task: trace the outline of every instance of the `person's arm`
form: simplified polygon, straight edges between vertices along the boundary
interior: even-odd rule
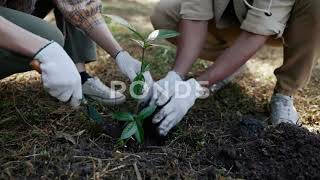
[[[101,14],[101,10],[102,8],[100,0],[83,1],[73,0],[67,0],[69,1],[61,0],[54,0],[56,5],[63,15],[69,22],[78,27],[87,33],[89,37],[113,57],[122,49],[118,42],[114,38],[110,31]]]
[[[118,52],[122,50],[122,48],[116,40],[115,40],[106,23],[102,23],[98,25],[93,27],[88,34],[91,38],[94,41],[107,52],[114,58]]]
[[[196,100],[202,96],[205,91],[200,84],[199,81],[209,81],[210,84],[215,83],[225,78],[230,75],[235,71],[243,64],[265,43],[269,36],[258,35],[243,31],[234,44],[228,49],[217,59],[216,63],[212,66],[196,80],[195,79],[191,79],[187,81],[183,81],[180,85],[183,84],[182,89],[178,88],[178,91],[175,91],[174,95],[164,101],[166,105],[155,115],[152,122],[156,124],[161,123],[158,127],[158,131],[160,135],[166,136],[170,129],[180,122],[187,113],[189,109],[193,106]],[[180,95],[186,92],[186,89],[183,89],[185,87],[190,89],[188,96],[181,97]]]
[[[100,0],[81,1],[77,0],[53,0],[65,18],[71,23],[86,32],[87,35],[115,59],[118,66],[121,72],[125,75],[131,80],[135,78],[138,72],[140,72],[141,66],[141,62],[133,58],[129,53],[125,52],[119,44],[115,39],[109,29],[101,14],[101,10],[102,8]],[[145,73],[145,78],[150,80],[150,84],[154,83],[153,82],[150,72]]]
[[[199,56],[202,50],[205,43],[207,37],[208,25],[208,21],[200,21],[186,20],[182,20],[179,25],[179,31],[181,34],[179,38],[178,39],[177,48],[178,46],[177,53],[175,64],[173,69],[176,72],[180,75],[184,76],[188,73],[192,66]]]
[[[39,50],[47,44],[49,43],[49,41],[26,30],[12,23],[1,16],[0,17],[0,48],[1,48],[32,58]],[[28,44],[27,46],[25,45]]]
[[[76,107],[80,105],[82,97],[81,78],[72,60],[58,43],[49,41],[34,34],[12,23],[4,18],[0,16],[0,48],[1,48],[29,57],[31,62],[35,57],[40,68],[38,71],[41,72],[42,82],[45,88],[49,94],[55,97],[61,101],[66,102],[71,98],[70,102],[72,106]]]
[[[215,61],[216,62],[197,78],[198,81],[204,81],[209,82],[208,86],[214,84],[224,79],[235,72],[238,69],[250,59],[265,43],[268,40],[269,36],[261,35],[256,34],[245,31],[243,31],[238,38],[231,47],[224,51],[220,57]]]
[[[155,104],[159,106],[165,105],[175,93],[175,85],[177,81],[182,81],[184,76],[189,72],[192,66],[197,59],[201,52],[205,43],[207,36],[207,31],[208,21],[181,20],[179,27],[179,31],[181,34],[178,39],[177,45],[178,49],[177,50],[177,54],[173,71],[170,71],[165,78],[157,82],[153,90],[153,95],[150,102],[151,106]],[[165,88],[167,83],[169,83],[169,87]],[[161,90],[166,89],[166,91]],[[160,87],[162,88],[155,88]]]

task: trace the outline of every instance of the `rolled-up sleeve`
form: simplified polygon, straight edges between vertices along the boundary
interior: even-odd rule
[[[102,6],[100,0],[54,0],[58,8],[67,20],[74,25],[78,27],[86,32],[90,32],[91,29],[100,24],[104,22],[103,18],[101,15]]]
[[[258,11],[254,9],[250,9],[248,12],[246,17],[244,21],[242,22],[241,29],[257,34],[270,36],[273,35],[277,35],[277,37],[281,37],[286,27],[286,25],[295,2],[295,0],[274,0],[272,1],[271,10],[272,15],[270,16],[267,15],[263,12]],[[255,7],[262,9],[267,9],[269,6],[270,0],[254,0],[253,5]]]
[[[193,20],[209,20],[213,18],[213,1],[211,0],[185,0],[181,2],[181,7],[180,14],[182,18],[182,19]]]

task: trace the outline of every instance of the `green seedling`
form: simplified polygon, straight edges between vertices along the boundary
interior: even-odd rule
[[[136,30],[132,25],[122,18],[114,15],[105,15],[107,22],[113,22],[119,24],[127,29],[132,32],[135,38],[130,39],[134,42],[141,48],[141,57],[140,59],[142,64],[141,69],[132,83],[134,83],[133,89],[133,93],[138,96],[143,95],[144,86],[145,82],[144,73],[150,70],[150,64],[146,61],[145,57],[146,53],[150,48],[155,47],[168,49],[171,47],[155,43],[157,40],[173,38],[179,36],[179,33],[175,31],[165,29],[155,30],[146,37]],[[120,121],[124,121],[126,124],[124,129],[120,138],[122,140],[126,140],[131,138],[134,136],[138,143],[142,144],[144,141],[144,131],[143,126],[144,120],[151,116],[156,110],[157,106],[149,106],[142,110],[143,111],[138,112],[138,107],[135,114],[128,112],[118,112],[113,114],[113,119]],[[138,98],[131,96],[137,100],[140,98]],[[137,107],[140,105],[137,103]]]
[[[113,114],[113,119],[120,121],[122,121],[126,123],[125,127],[122,133],[120,138],[121,140],[125,140],[131,138],[133,135],[139,144],[144,142],[144,131],[143,126],[144,120],[152,115],[156,109],[156,106],[149,106],[141,111],[138,115],[132,115],[131,113],[127,112],[118,112]]]

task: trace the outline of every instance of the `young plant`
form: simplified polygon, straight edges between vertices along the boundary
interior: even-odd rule
[[[138,115],[134,115],[128,112],[122,112],[114,113],[113,115],[113,119],[115,119],[119,121],[122,121],[126,123],[125,127],[122,133],[120,138],[121,140],[125,140],[131,138],[133,135],[139,144],[140,142],[140,144],[144,142],[144,131],[143,126],[144,120],[152,115],[156,109],[156,106],[149,106],[141,111]]]
[[[141,69],[132,83],[134,83],[133,89],[133,93],[138,96],[143,95],[143,91],[144,87],[145,79],[143,75],[146,72],[150,70],[150,65],[145,59],[146,51],[153,47],[167,48],[171,48],[167,46],[158,44],[154,44],[156,40],[172,38],[178,36],[179,34],[178,32],[171,30],[164,29],[156,30],[152,32],[146,37],[139,32],[130,24],[122,18],[114,15],[105,15],[107,22],[114,22],[119,24],[126,28],[134,34],[135,38],[130,39],[134,42],[141,48]],[[128,112],[118,112],[113,114],[113,119],[126,122],[126,125],[124,129],[120,138],[121,140],[125,140],[130,138],[134,136],[138,143],[143,143],[144,139],[144,131],[143,126],[144,120],[152,115],[156,111],[156,106],[149,106],[144,109],[140,112],[136,112],[136,115]]]

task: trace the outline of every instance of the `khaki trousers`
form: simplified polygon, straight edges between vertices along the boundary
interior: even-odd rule
[[[294,6],[282,39],[270,39],[267,44],[274,46],[284,46],[284,58],[283,65],[274,72],[277,78],[277,84],[275,90],[276,93],[280,93],[291,96],[295,94],[298,90],[306,85],[310,78],[312,73],[312,70],[320,54],[320,0],[297,0]],[[221,30],[216,28],[214,20],[209,21],[208,38],[200,58],[213,61],[215,59],[227,48],[228,48],[241,32],[240,27],[229,28]],[[170,29],[177,30],[181,19],[180,12],[181,2],[184,0],[161,0],[155,8],[153,15],[151,16],[151,20],[155,29]]]

